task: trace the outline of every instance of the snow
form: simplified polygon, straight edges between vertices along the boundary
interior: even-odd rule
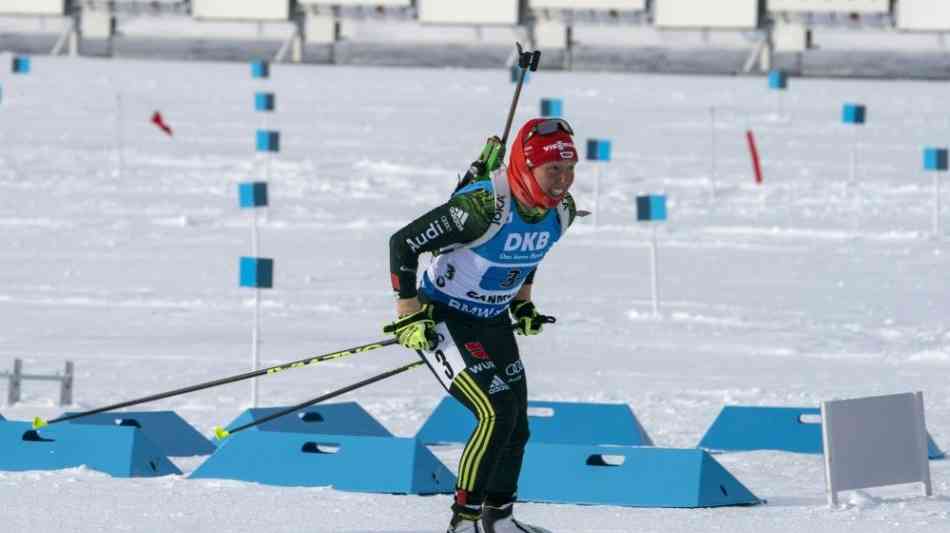
[[[0,369],[19,356],[28,372],[54,371],[76,361],[75,411],[247,371],[254,295],[237,286],[237,257],[250,254],[250,216],[237,208],[236,182],[266,178],[268,162],[253,152],[253,130],[266,124],[281,130],[283,151],[270,163],[272,206],[260,222],[262,255],[276,258],[276,289],[264,292],[262,362],[270,366],[375,340],[394,312],[388,277],[388,239],[392,231],[445,198],[487,136],[502,128],[512,91],[506,71],[274,65],[271,81],[251,80],[247,64],[33,58],[33,74],[2,79],[0,175]],[[583,219],[552,252],[539,272],[535,294],[540,311],[558,316],[558,324],[521,343],[533,399],[628,403],[658,446],[694,447],[724,404],[814,406],[823,400],[922,390],[929,432],[941,448],[950,445],[950,410],[946,374],[950,351],[949,241],[931,235],[932,178],[922,172],[922,147],[946,145],[945,86],[938,83],[793,79],[781,103],[762,78],[539,72],[525,88],[516,123],[535,114],[540,97],[561,97],[579,139],[611,138],[615,160],[602,166],[598,227]],[[444,530],[450,498],[347,493],[327,488],[285,488],[172,476],[154,479],[117,479],[83,468],[52,472],[0,472],[0,522],[4,531],[416,532]],[[523,519],[564,532],[950,531],[950,461],[930,462],[936,496],[925,499],[914,485],[845,493],[837,509],[826,507],[821,457],[765,451],[717,455],[719,461],[768,505],[690,510],[523,504],[516,511]],[[406,350],[389,348],[260,379],[263,405],[291,405],[413,360]],[[433,376],[419,369],[349,394],[398,436],[413,436],[443,395]],[[174,409],[206,435],[247,408],[251,386],[238,383],[149,404],[149,409]],[[652,316],[648,230],[635,224],[634,197],[643,192],[669,194],[670,220],[659,227],[660,316]],[[0,410],[8,419],[57,416],[55,383],[26,382],[21,403]],[[868,104],[868,124],[856,132],[838,122],[845,101]],[[756,132],[766,183],[755,186],[745,143],[745,129]],[[591,208],[594,165],[582,162],[574,189],[581,208]],[[276,91],[278,113],[266,119],[252,110],[253,91]],[[147,120],[157,109],[176,133],[170,140]],[[436,454],[454,471],[461,449],[439,449]],[[852,143],[857,143],[857,178],[850,181],[848,163]],[[174,459],[187,474],[203,459]]]

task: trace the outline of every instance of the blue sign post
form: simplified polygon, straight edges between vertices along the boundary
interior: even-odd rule
[[[586,146],[586,160],[592,162],[609,162],[611,158],[611,141],[603,139],[588,139]],[[601,172],[600,165],[593,165],[594,175],[593,209],[592,207],[593,216],[592,223],[595,228],[598,224],[598,220]]]
[[[842,123],[854,126],[864,125],[866,121],[866,105],[851,103],[845,103],[842,109]],[[857,155],[857,126],[853,131],[849,171],[850,182],[854,182],[856,177]]]
[[[935,238],[939,238],[942,234],[940,223],[940,214],[941,210],[940,195],[940,173],[948,171],[948,149],[930,147],[924,149],[923,165],[925,171],[933,172],[934,194],[933,224],[932,233]]]
[[[782,70],[771,70],[768,75],[768,81],[769,89],[777,92],[778,104],[778,114],[780,117],[783,113],[783,95],[788,87],[788,76],[786,72]]]
[[[655,223],[666,221],[667,217],[666,195],[639,195],[636,200],[637,204],[637,220],[641,222],[646,222],[651,223],[651,280],[653,311],[655,317],[659,316],[658,272],[657,261],[657,224]]]

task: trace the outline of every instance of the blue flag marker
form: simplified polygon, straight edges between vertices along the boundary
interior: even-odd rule
[[[924,170],[929,171],[948,171],[948,148],[925,148],[924,153],[924,158],[923,162]]]
[[[667,220],[666,195],[641,195],[637,197],[637,221],[663,221]]]
[[[247,182],[239,184],[239,204],[241,208],[267,207],[268,203],[268,186],[266,182]]]
[[[268,130],[257,130],[256,135],[256,148],[258,152],[280,152],[280,137],[278,131]]]
[[[273,278],[274,260],[270,258],[240,257],[240,286],[244,287],[259,288],[273,288]]]

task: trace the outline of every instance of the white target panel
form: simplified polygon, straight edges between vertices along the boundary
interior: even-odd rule
[[[0,14],[8,15],[34,15],[61,16],[65,15],[65,0],[0,0]]]
[[[290,0],[192,0],[192,15],[194,19],[215,20],[280,21],[290,20]]]
[[[648,8],[646,0],[529,0],[529,8],[534,9],[584,10],[607,10],[630,11],[644,11]]]
[[[703,28],[724,29],[753,29],[758,27],[760,17],[759,0],[734,0],[722,1],[700,0],[655,0],[654,9],[654,19],[657,27],[691,29]]]
[[[890,12],[890,0],[767,0],[767,10],[771,12],[810,13],[847,13],[870,14],[882,14]]]
[[[950,31],[950,0],[901,0],[897,5],[897,25],[899,30],[922,31]]]
[[[417,0],[418,18],[420,22],[427,24],[496,25],[516,25],[520,22],[519,0],[482,0],[475,2],[468,0]]]

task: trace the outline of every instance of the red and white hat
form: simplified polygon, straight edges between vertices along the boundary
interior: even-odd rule
[[[545,194],[538,184],[531,170],[547,163],[558,161],[578,161],[578,156],[572,137],[573,131],[568,123],[562,119],[553,119],[537,118],[528,121],[520,129],[513,142],[507,171],[509,184],[515,197],[524,204],[530,207],[552,208],[557,206],[564,194],[557,197],[552,197]]]

